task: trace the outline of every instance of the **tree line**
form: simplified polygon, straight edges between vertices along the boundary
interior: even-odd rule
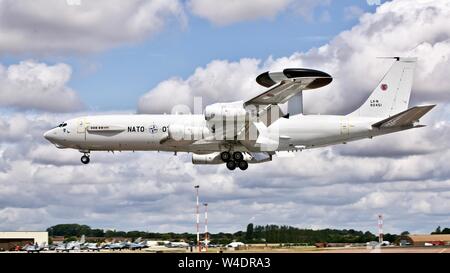
[[[51,237],[59,236],[70,237],[80,237],[84,234],[86,237],[111,238],[123,237],[124,238],[135,239],[140,237],[145,238],[155,238],[163,240],[176,240],[196,238],[196,234],[182,233],[175,233],[171,232],[165,233],[158,233],[139,231],[123,231],[113,230],[93,229],[87,225],[73,224],[60,224],[50,227],[46,230]]]
[[[265,225],[265,226],[249,224],[245,235],[245,242],[268,243],[292,243],[313,244],[321,242],[334,243],[363,243],[377,240],[377,236],[369,232],[358,231],[351,229],[345,229],[341,230],[335,229],[323,229],[319,230],[307,229],[303,229],[284,225],[280,226],[276,225]]]
[[[442,227],[438,226],[435,231],[430,234],[450,234],[450,228],[445,228],[441,230],[441,228]]]
[[[362,243],[379,240],[377,236],[368,231],[359,231],[352,229],[323,229],[317,230],[300,228],[284,225],[256,225],[249,223],[246,230],[233,233],[226,233],[222,232],[208,235],[212,243],[227,244],[233,241],[239,241],[247,243],[285,243],[312,244],[324,242],[331,243]],[[47,229],[49,236],[80,237],[84,235],[88,237],[107,238],[121,237],[133,240],[139,237],[162,240],[196,242],[196,234],[192,233],[177,233],[169,232],[165,233],[138,231],[129,231],[107,230],[91,228],[87,225],[73,224],[58,224]],[[384,240],[391,242],[397,242],[401,236],[409,234],[406,230],[399,235],[393,234],[384,234]],[[450,229],[438,227],[432,234],[450,234]]]

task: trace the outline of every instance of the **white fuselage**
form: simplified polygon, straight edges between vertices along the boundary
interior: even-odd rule
[[[77,149],[83,152],[96,151],[172,151],[202,153],[206,153],[223,151],[228,149],[222,140],[210,140],[203,144],[199,143],[206,139],[187,139],[166,141],[169,136],[169,127],[175,124],[187,127],[208,129],[208,125],[203,115],[105,115],[103,116],[89,116],[77,118],[66,121],[67,126],[54,128],[45,133],[45,137],[59,148],[70,148]],[[284,151],[295,150],[299,147],[307,148],[321,147],[334,144],[342,143],[394,132],[400,130],[379,130],[371,125],[381,119],[375,118],[328,115],[299,115],[285,118],[281,118],[269,126],[270,131],[276,129],[279,142],[278,147],[271,147],[270,151]],[[253,152],[265,150],[256,143],[255,139],[242,140],[245,146],[234,145],[234,149]]]
[[[225,164],[229,170],[239,169],[246,170],[249,163],[260,163],[270,161],[276,152],[285,151],[295,151],[348,142],[423,126],[417,124],[419,119],[434,107],[434,105],[416,106],[408,109],[416,59],[395,57],[393,64],[363,104],[350,114],[341,116],[335,115],[303,115],[302,95],[304,90],[316,89],[329,84],[332,80],[331,76],[323,72],[309,69],[285,69],[281,72],[266,72],[259,75],[256,80],[261,85],[270,88],[250,100],[211,104],[205,107],[203,114],[199,115],[119,115],[89,116],[72,119],[45,133],[44,137],[60,148],[74,148],[85,154],[81,158],[82,164],[88,164],[90,160],[89,153],[93,151],[159,151],[192,152],[192,164]],[[279,106],[288,102],[288,111],[285,115]]]

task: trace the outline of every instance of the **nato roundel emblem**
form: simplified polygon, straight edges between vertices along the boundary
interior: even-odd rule
[[[152,134],[154,134],[158,132],[158,127],[157,129],[156,125],[153,125],[149,127],[149,132]]]
[[[381,89],[382,91],[386,91],[388,89],[388,85],[386,84],[381,84]]]

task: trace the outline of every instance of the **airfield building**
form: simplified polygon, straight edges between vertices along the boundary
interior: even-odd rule
[[[40,245],[44,243],[47,244],[48,242],[48,232],[39,232],[31,231],[27,232],[16,231],[12,232],[0,232],[0,249],[5,251],[13,249],[18,245],[21,246],[28,244],[32,244],[37,243]]]
[[[404,239],[410,243],[410,245],[417,246],[438,245],[450,245],[450,234],[433,234],[431,235],[409,235]]]

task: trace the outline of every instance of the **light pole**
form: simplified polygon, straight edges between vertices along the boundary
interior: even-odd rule
[[[194,186],[194,187],[196,190],[196,222],[197,240],[198,250],[200,253],[201,249],[200,242],[199,225],[199,185]]]
[[[382,244],[383,242],[383,218],[382,214],[379,214],[378,217],[378,229],[379,239],[379,243]]]
[[[208,227],[207,229],[208,219],[207,215],[208,211],[208,204],[206,203],[203,204],[205,208],[205,249],[207,252],[208,248]]]

